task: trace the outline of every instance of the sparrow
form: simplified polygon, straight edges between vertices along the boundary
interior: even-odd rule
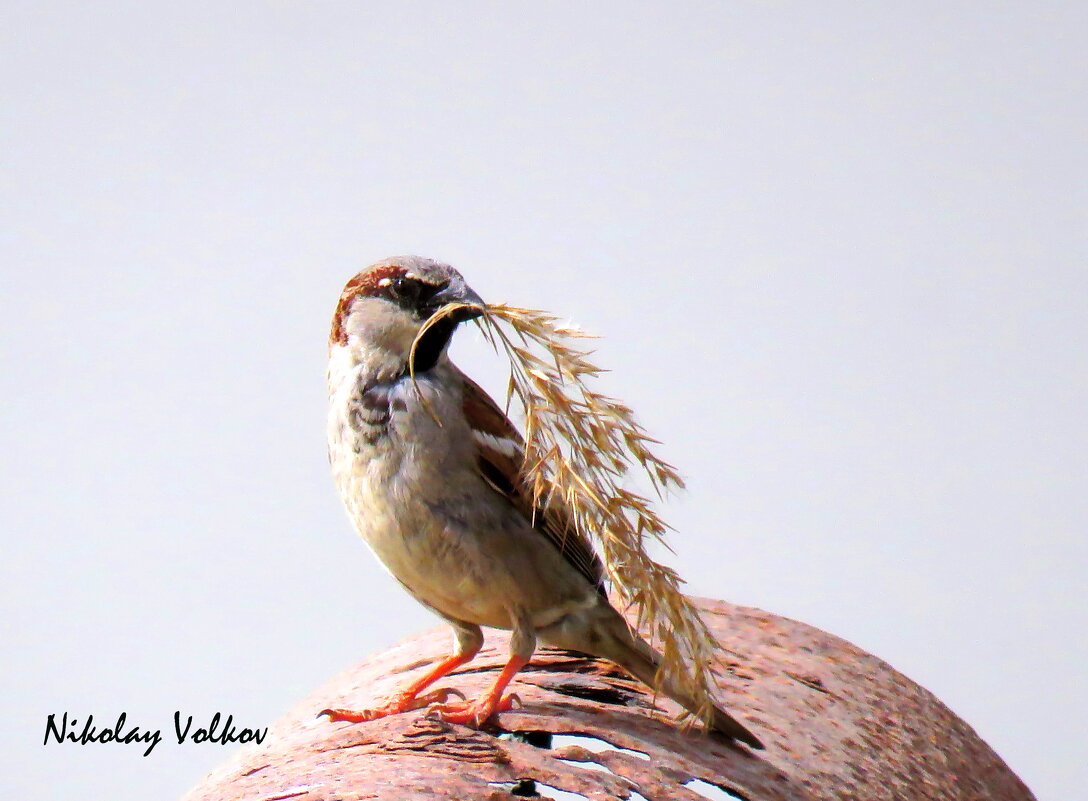
[[[694,701],[657,674],[661,656],[634,631],[607,598],[602,562],[586,538],[554,510],[534,509],[532,493],[522,475],[523,441],[518,430],[492,398],[450,360],[447,347],[458,326],[485,313],[485,304],[450,265],[417,256],[388,258],[361,271],[346,283],[335,309],[329,340],[328,452],[333,477],[352,524],[387,570],[416,600],[445,620],[455,633],[455,651],[378,708],[357,711],[330,708],[322,713],[334,720],[361,722],[424,707],[446,721],[478,727],[497,712],[511,709],[512,697],[503,694],[516,673],[529,662],[539,641],[609,660],[694,713]],[[484,642],[481,626],[512,631],[509,659],[486,694],[476,700],[450,699],[454,691],[423,692],[476,655]],[[724,710],[714,707],[711,727],[730,738],[761,749],[760,741]],[[411,348],[424,324],[447,304],[465,304],[427,329],[416,346],[413,371],[409,364]]]

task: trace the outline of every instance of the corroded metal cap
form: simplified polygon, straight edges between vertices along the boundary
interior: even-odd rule
[[[370,707],[420,675],[448,652],[448,630],[431,630],[366,660],[330,681],[272,726],[263,744],[247,746],[205,778],[182,801],[229,801],[245,799],[289,799],[293,801],[454,799],[571,798],[556,789],[595,800],[739,798],[749,801],[882,801],[1032,801],[1034,796],[977,734],[934,696],[875,657],[838,638],[801,623],[756,610],[714,601],[698,602],[723,647],[718,684],[722,704],[762,740],[767,751],[755,752],[694,730],[685,731],[671,719],[680,709],[604,662],[568,652],[542,649],[510,687],[522,701],[519,709],[498,715],[491,730],[476,731],[427,718],[423,709],[361,724],[332,723],[315,715],[326,707]],[[437,685],[455,687],[470,697],[483,692],[507,658],[508,635],[489,631],[488,645],[473,662]]]

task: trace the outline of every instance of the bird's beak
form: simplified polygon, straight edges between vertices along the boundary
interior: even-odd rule
[[[486,304],[460,277],[456,277],[444,288],[432,296],[428,304],[431,314],[450,304],[467,304],[467,308],[461,308],[451,314],[451,318],[459,323],[474,319],[484,314]]]

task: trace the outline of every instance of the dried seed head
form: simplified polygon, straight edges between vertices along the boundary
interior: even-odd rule
[[[608,577],[621,603],[635,609],[640,628],[644,626],[664,657],[660,670],[676,688],[693,698],[700,710],[698,717],[708,724],[712,716],[712,664],[718,644],[692,604],[680,590],[682,581],[676,572],[652,559],[647,550],[649,541],[663,542],[669,528],[655,512],[652,501],[619,485],[628,472],[639,467],[658,495],[685,485],[674,467],[656,456],[650,446],[657,444],[634,419],[632,410],[617,400],[591,390],[586,382],[603,372],[588,359],[591,353],[574,347],[572,341],[591,336],[544,311],[501,305],[489,305],[480,321],[485,337],[509,358],[512,373],[507,388],[507,406],[516,399],[525,416],[524,484],[533,493],[534,504],[547,510],[561,505],[581,534],[598,546]]]

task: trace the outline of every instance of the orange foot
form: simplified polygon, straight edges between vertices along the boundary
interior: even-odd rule
[[[354,723],[370,721],[405,712],[435,705],[444,705],[452,695],[464,699],[464,695],[455,689],[449,688],[442,688],[422,696],[417,694],[401,693],[385,704],[375,708],[356,711],[345,709],[326,709],[318,713],[318,717],[325,715],[333,722],[345,721]]]
[[[428,716],[432,715],[445,722],[466,725],[476,729],[496,713],[512,710],[515,700],[520,706],[520,700],[514,693],[498,699],[489,695],[475,701],[470,702],[465,699],[458,703],[447,703],[441,702],[431,705],[428,711]]]

